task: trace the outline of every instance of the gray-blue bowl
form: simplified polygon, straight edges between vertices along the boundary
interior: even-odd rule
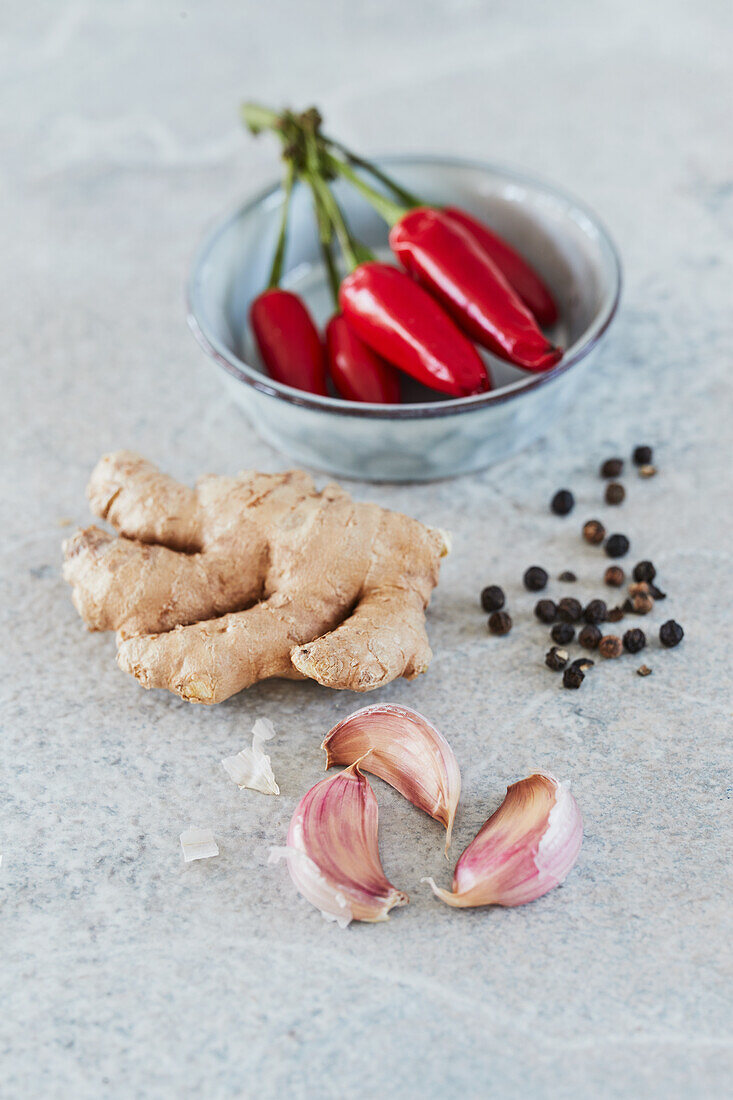
[[[247,323],[250,302],[265,287],[275,244],[282,201],[280,186],[273,185],[228,216],[209,233],[195,260],[188,287],[188,321],[201,346],[224,369],[221,376],[259,434],[301,464],[342,476],[377,481],[430,480],[482,469],[531,443],[558,418],[616,313],[621,287],[620,262],[610,237],[593,212],[563,192],[543,182],[505,168],[451,158],[409,156],[384,159],[382,165],[407,188],[431,203],[461,206],[481,218],[522,252],[547,281],[559,306],[560,320],[551,336],[567,350],[559,365],[545,374],[529,374],[486,354],[495,387],[487,395],[447,400],[405,379],[402,404],[395,406],[359,403],[307,394],[272,380],[260,363]],[[296,186],[292,201],[284,285],[304,296],[318,324],[324,324],[332,311],[307,189]],[[386,226],[351,187],[338,182],[336,194],[356,235],[381,256],[388,257]]]

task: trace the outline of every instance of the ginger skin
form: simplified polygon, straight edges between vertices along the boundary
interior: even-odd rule
[[[119,665],[147,688],[164,687],[190,701],[212,705],[265,678],[313,679],[331,688],[368,692],[401,676],[411,679],[426,670],[432,656],[425,631],[425,609],[438,579],[440,558],[449,551],[445,533],[373,504],[355,502],[335,483],[317,492],[310,477],[299,470],[267,475],[249,471],[234,477],[205,476],[191,491],[133,452],[120,451],[101,458],[86,489],[92,511],[117,529],[117,538],[95,526],[80,530],[64,543],[64,577],[73,587],[73,602],[90,630],[117,630]]]

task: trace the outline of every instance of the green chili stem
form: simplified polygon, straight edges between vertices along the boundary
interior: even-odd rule
[[[332,252],[331,242],[321,241],[321,248],[328,277],[328,281],[336,311],[339,312],[339,294],[340,280]]]
[[[338,296],[340,280],[333,256],[332,247],[333,227],[322,204],[318,190],[309,178],[308,183],[311,188],[316,219],[319,230],[319,241],[326,269],[329,285],[335,306],[338,311]]]
[[[373,259],[372,253],[357,241],[352,235],[342,212],[322,172],[322,153],[316,132],[312,127],[304,128],[306,151],[306,172],[310,183],[332,228],[335,232],[348,267],[352,271],[359,263]]]
[[[282,271],[287,240],[287,231],[289,210],[294,178],[294,167],[292,161],[287,161],[283,185],[283,201],[281,215],[281,220],[276,248],[268,282],[268,289],[276,288],[279,284],[282,276]]]
[[[240,111],[243,122],[253,134],[257,134],[266,129],[278,129],[281,116],[275,111],[254,103],[249,102],[241,105]]]
[[[356,247],[342,213],[329,187],[318,174],[314,174],[309,177],[318,193],[320,201],[334,229],[349,270],[353,270],[360,262]]]
[[[354,153],[340,142],[321,134],[322,140],[329,146],[337,150],[352,164],[365,170],[390,189],[401,202],[410,207],[415,207],[425,205],[423,201],[398,183],[372,162]]]
[[[329,167],[338,174],[349,180],[377,212],[391,227],[403,217],[407,211],[406,207],[396,203],[370,186],[346,163],[332,156],[327,156],[327,162]]]

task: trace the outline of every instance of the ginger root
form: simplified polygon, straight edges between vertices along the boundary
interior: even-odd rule
[[[448,552],[447,534],[373,504],[355,502],[335,483],[318,492],[309,476],[300,470],[271,475],[248,471],[236,477],[204,476],[193,490],[180,484],[131,451],[120,451],[101,458],[86,490],[93,513],[116,528],[118,538],[95,526],[80,530],[64,543],[64,577],[73,587],[73,602],[90,630],[117,630],[119,665],[147,688],[165,687],[188,701],[212,705],[265,678],[313,679],[332,688],[367,692],[402,676],[411,679],[426,670],[432,656],[425,629],[425,609],[438,579],[440,558]]]

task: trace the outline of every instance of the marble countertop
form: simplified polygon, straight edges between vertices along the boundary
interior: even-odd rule
[[[0,1091],[4,1097],[519,1097],[719,1097],[729,1088],[732,1067],[730,672],[731,323],[733,172],[730,156],[731,9],[723,0],[525,4],[438,0],[334,6],[323,2],[5,2],[0,39],[2,385],[2,628],[0,865]],[[185,481],[201,473],[286,467],[231,405],[185,326],[182,287],[192,253],[208,222],[273,176],[274,148],[240,133],[235,110],[240,97],[322,104],[331,130],[364,150],[473,153],[540,173],[582,196],[609,225],[623,256],[626,283],[621,313],[576,404],[531,450],[479,475],[427,486],[352,486],[354,493],[452,530],[455,544],[428,614],[434,664],[416,683],[396,683],[371,697],[418,707],[447,735],[461,762],[465,787],[455,833],[456,854],[501,800],[506,784],[541,765],[571,782],[586,822],[580,861],[563,887],[524,909],[452,912],[419,883],[426,873],[448,882],[439,828],[376,780],[385,871],[412,899],[387,924],[338,930],[295,894],[283,866],[267,867],[268,846],[281,843],[298,797],[322,775],[321,735],[362,700],[307,684],[267,682],[213,709],[194,708],[165,693],[146,693],[115,667],[113,638],[84,631],[60,575],[60,541],[71,523],[89,522],[83,487],[99,454],[122,446],[136,449]],[[653,558],[668,597],[652,626],[673,615],[686,627],[679,649],[644,653],[654,675],[640,680],[633,657],[594,669],[579,692],[563,691],[542,662],[546,636],[519,581],[527,564],[577,571],[581,597],[599,594],[603,559],[578,538],[581,521],[594,514],[631,537],[631,559]],[[270,717],[279,735],[270,748],[281,797],[239,792],[219,763],[245,744],[256,716]],[[654,444],[660,472],[650,483],[627,477],[628,501],[615,513],[601,502],[598,462],[643,441]],[[489,638],[476,598],[484,583],[504,584],[517,625],[507,638]],[[212,826],[221,854],[186,866],[177,837],[190,824]],[[547,500],[560,485],[573,487],[579,506],[565,522],[548,514]]]

